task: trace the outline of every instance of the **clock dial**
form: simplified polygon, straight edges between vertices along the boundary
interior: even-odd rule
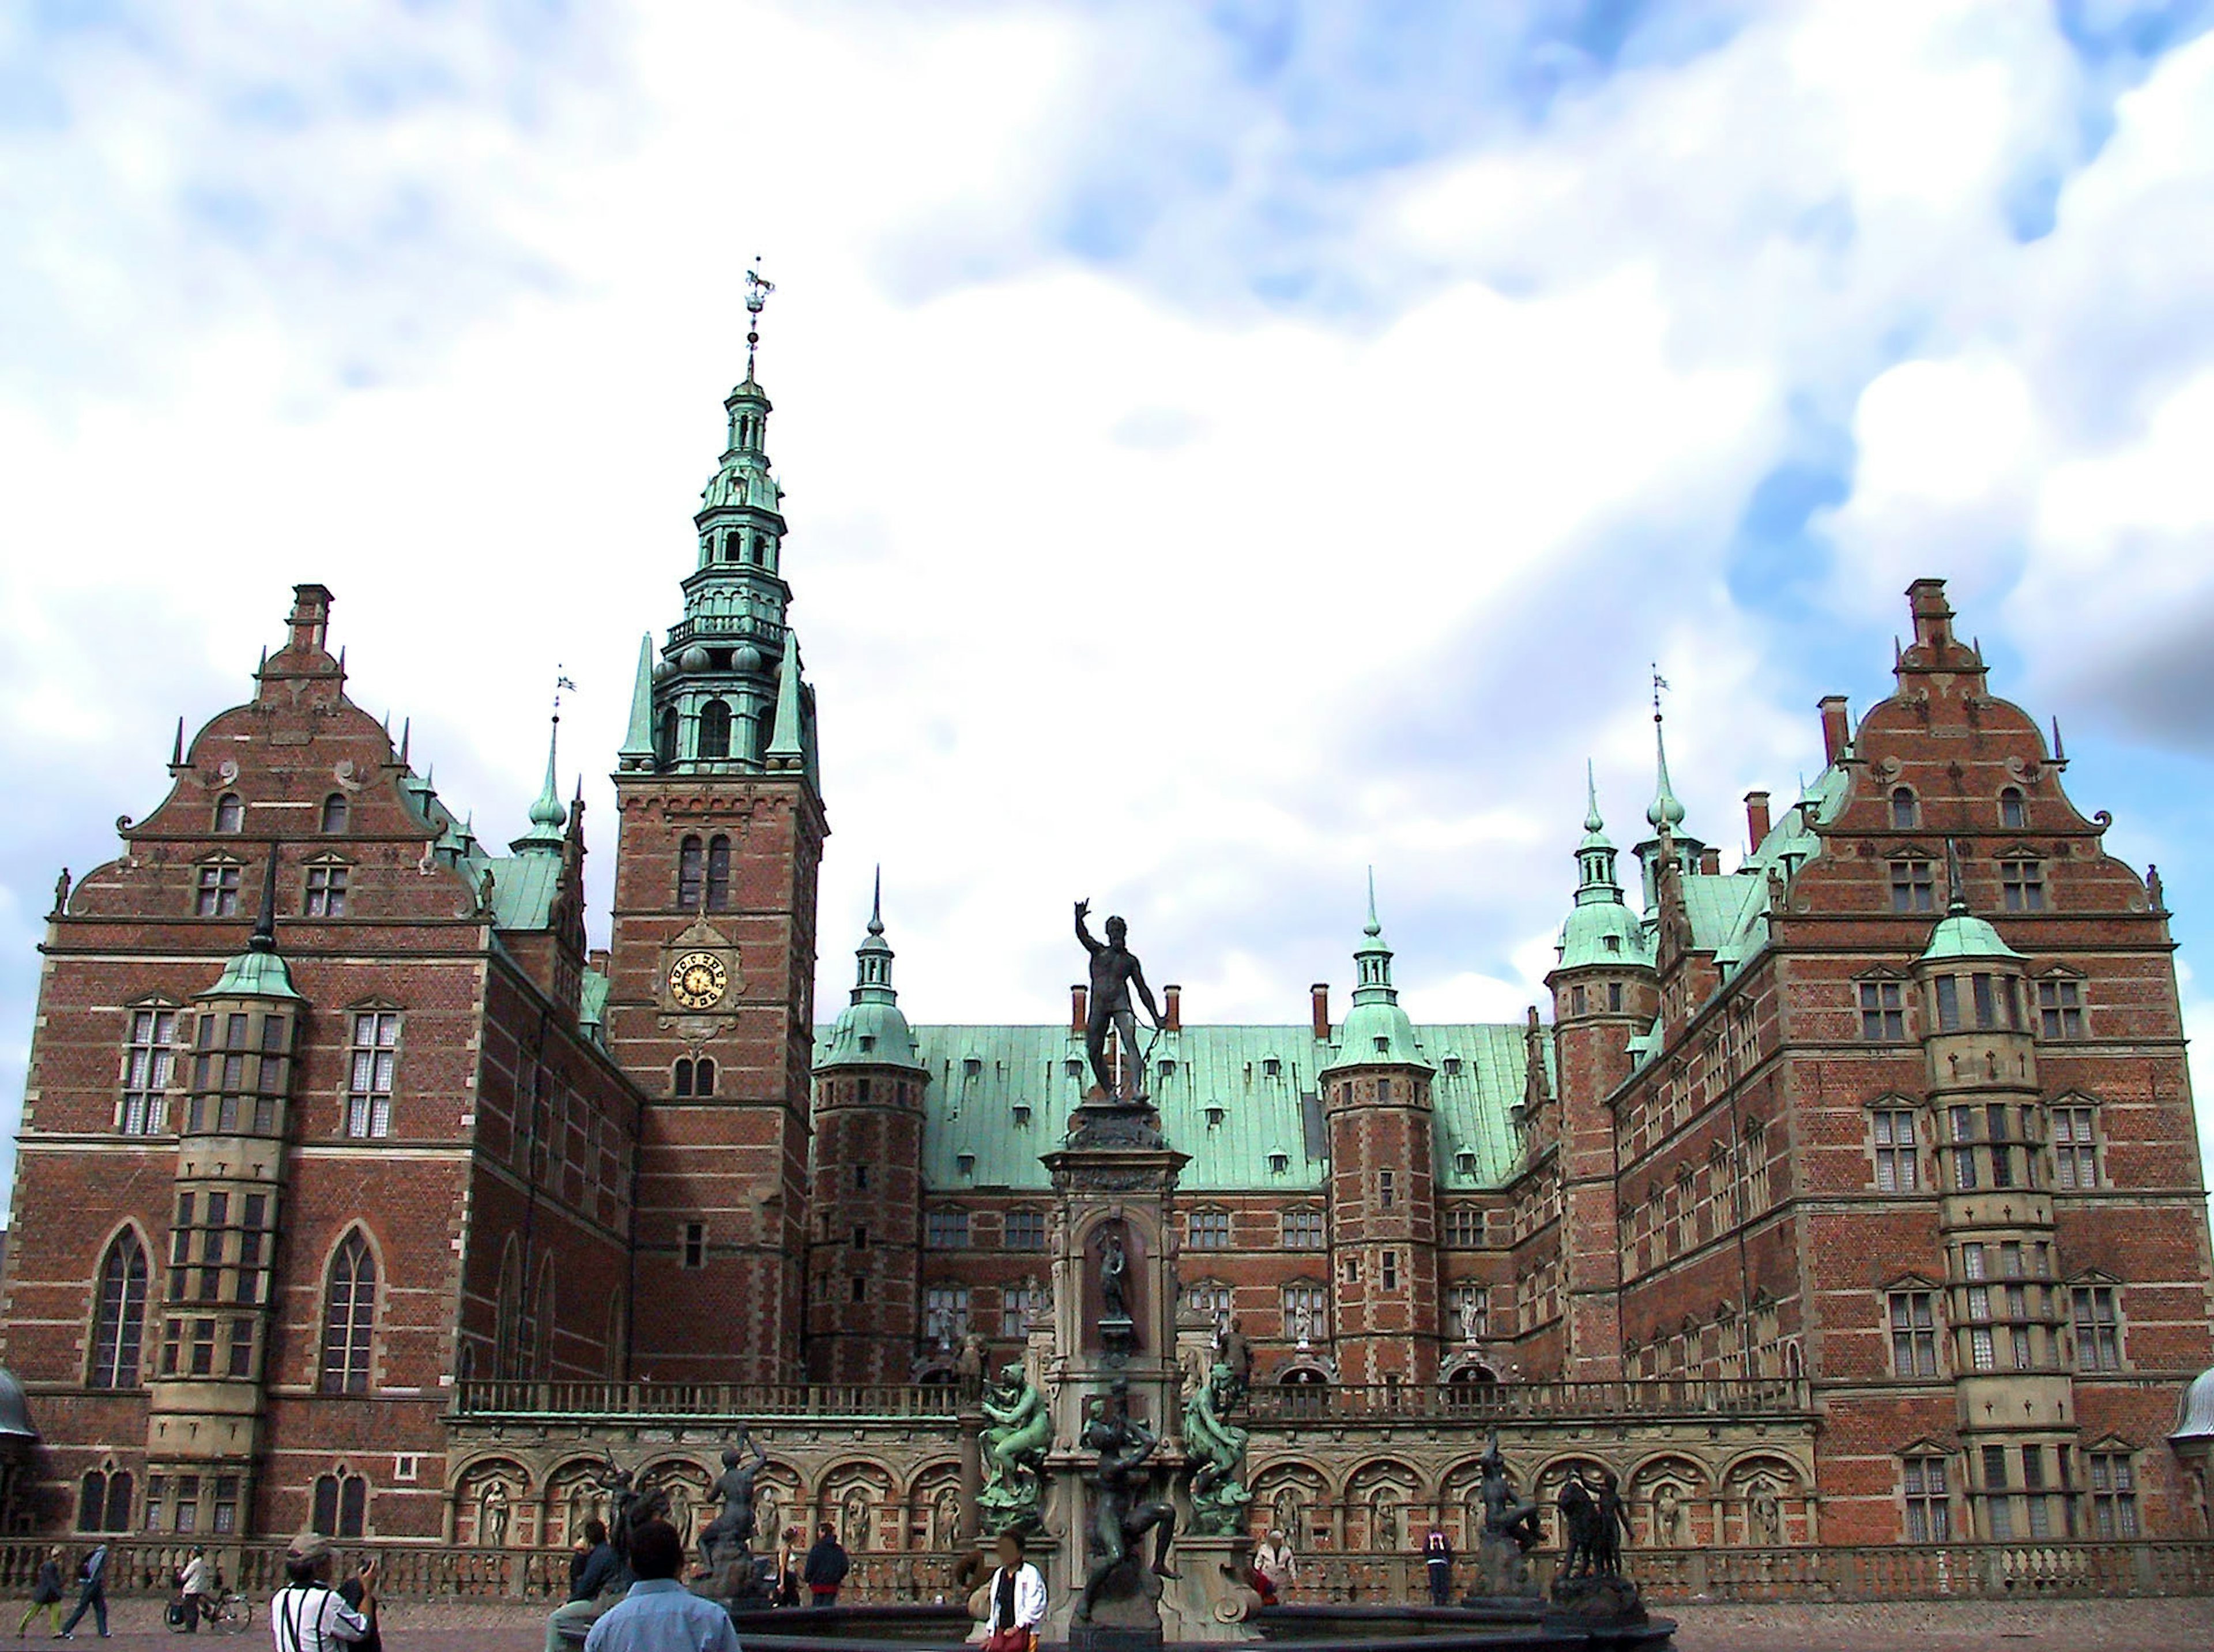
[[[726,966],[714,953],[692,951],[678,957],[671,965],[669,976],[670,989],[676,1000],[686,1008],[699,1010],[712,1007],[724,997],[728,980]]]

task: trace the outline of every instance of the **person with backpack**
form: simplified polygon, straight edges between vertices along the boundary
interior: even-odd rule
[[[95,1615],[99,1637],[109,1638],[105,1588],[105,1576],[108,1557],[107,1545],[101,1542],[93,1548],[80,1564],[77,1575],[79,1594],[74,1611],[62,1626],[58,1638],[73,1640],[75,1628],[89,1609]]]
[[[329,1582],[333,1555],[328,1540],[315,1533],[301,1533],[291,1544],[284,1562],[289,1584],[272,1599],[271,1620],[274,1652],[334,1652],[341,1646],[358,1648],[376,1637],[375,1560],[364,1561],[358,1574],[359,1605],[351,1605]]]
[[[59,1637],[59,1606],[64,1597],[61,1567],[65,1551],[58,1545],[53,1546],[39,1567],[28,1606],[19,1622],[18,1639],[27,1637],[29,1621],[43,1608],[47,1613],[50,1637]]]

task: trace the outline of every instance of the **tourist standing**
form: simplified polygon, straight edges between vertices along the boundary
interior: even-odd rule
[[[103,1543],[96,1545],[81,1563],[77,1575],[79,1594],[75,1608],[60,1630],[59,1638],[74,1638],[74,1630],[89,1609],[94,1612],[100,1637],[109,1637],[104,1576],[108,1557],[107,1546]]]
[[[1293,1551],[1281,1530],[1270,1528],[1254,1557],[1255,1570],[1269,1586],[1275,1597],[1280,1599],[1288,1594],[1296,1580],[1296,1561]]]
[[[823,1607],[835,1605],[841,1585],[851,1566],[847,1552],[839,1542],[833,1525],[827,1521],[821,1525],[817,1539],[809,1552],[804,1568],[804,1581],[809,1588],[810,1606]]]
[[[633,1528],[627,1540],[629,1566],[636,1579],[624,1596],[594,1623],[584,1642],[584,1652],[742,1652],[726,1606],[690,1593],[677,1579],[684,1549],[676,1530],[665,1520],[652,1518]]]
[[[569,1600],[549,1614],[545,1643],[546,1652],[562,1652],[567,1643],[564,1629],[592,1624],[613,1606],[613,1600],[602,1601],[602,1595],[617,1582],[621,1564],[609,1540],[605,1524],[596,1518],[586,1520],[577,1553],[572,1558]]]
[[[47,1613],[50,1638],[59,1635],[59,1606],[65,1595],[61,1575],[64,1550],[57,1545],[50,1550],[38,1569],[29,1603],[19,1623],[18,1638],[27,1637],[28,1623],[43,1608]]]
[[[1046,1586],[1037,1567],[1026,1561],[1026,1545],[1021,1534],[1012,1530],[1000,1534],[995,1545],[999,1564],[991,1579],[991,1612],[984,1652],[1033,1652],[1047,1605]]]
[[[213,1597],[213,1568],[203,1547],[195,1547],[179,1579],[180,1599],[185,1633],[195,1633],[202,1615],[211,1612],[217,1604]]]
[[[797,1525],[785,1527],[780,1535],[776,1555],[776,1584],[772,1604],[785,1607],[798,1606],[800,1602],[801,1576],[804,1557],[801,1547],[802,1528]]]
[[[1443,1531],[1433,1525],[1428,1531],[1423,1545],[1423,1553],[1432,1606],[1440,1607],[1449,1604],[1453,1554],[1450,1543]]]
[[[329,1541],[317,1533],[303,1533],[293,1539],[284,1562],[289,1583],[272,1599],[271,1620],[274,1652],[334,1652],[339,1646],[358,1647],[376,1633],[375,1560],[364,1561],[359,1572],[360,1605],[351,1605],[329,1582],[333,1557]]]

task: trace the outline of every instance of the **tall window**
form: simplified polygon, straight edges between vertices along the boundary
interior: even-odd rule
[[[1916,797],[1911,789],[1902,786],[1893,789],[1890,797],[1890,821],[1893,829],[1912,829],[1918,825],[1918,810]]]
[[[307,870],[303,913],[309,916],[339,917],[346,915],[350,868],[342,864],[327,863],[311,865]]]
[[[664,764],[675,762],[678,754],[679,733],[679,715],[676,707],[670,706],[662,713],[656,744],[657,760]]]
[[[678,857],[677,904],[681,910],[694,911],[700,908],[704,892],[704,856],[702,841],[698,836],[687,835],[680,843]]]
[[[126,1471],[107,1472],[95,1470],[85,1472],[81,1483],[76,1525],[79,1531],[92,1533],[122,1533],[130,1531],[134,1477]]]
[[[377,1285],[375,1259],[358,1228],[349,1233],[333,1257],[328,1277],[323,1340],[321,1387],[327,1393],[365,1394],[370,1391],[370,1358]]]
[[[2046,902],[2041,862],[2028,858],[2002,860],[2000,866],[2003,906],[2009,913],[2045,910]]]
[[[706,1251],[706,1230],[704,1223],[695,1221],[686,1224],[683,1232],[682,1252],[682,1266],[688,1270],[696,1270],[704,1267]]]
[[[131,1135],[162,1134],[166,1129],[167,1091],[174,1077],[176,1012],[164,1007],[131,1011],[123,1064],[121,1101],[117,1119],[119,1132]]]
[[[1911,1111],[1883,1109],[1873,1113],[1876,1181],[1879,1190],[1887,1192],[1914,1192],[1919,1190],[1918,1153],[1914,1116]]]
[[[1190,1215],[1188,1242],[1192,1249],[1227,1249],[1231,1243],[1231,1219],[1229,1211],[1220,1209],[1194,1210]]]
[[[1043,1251],[1046,1246],[1046,1218],[1044,1210],[1032,1207],[1018,1207],[1008,1211],[1005,1219],[1004,1245],[1009,1251]]]
[[[716,698],[706,702],[700,712],[699,722],[699,756],[703,759],[726,759],[730,755],[731,714],[727,702]]]
[[[1280,1219],[1281,1240],[1284,1249],[1318,1250],[1324,1248],[1324,1213],[1320,1208],[1305,1208],[1284,1211]],[[1473,1211],[1454,1210],[1448,1212],[1448,1242],[1464,1242],[1454,1239],[1450,1231],[1455,1216],[1473,1216]]]
[[[350,820],[350,809],[348,801],[343,794],[334,793],[327,797],[322,805],[320,824],[321,832],[326,835],[339,835],[347,831]]]
[[[1901,1378],[1925,1378],[1937,1375],[1934,1293],[1922,1289],[1890,1292],[1888,1300],[1895,1374]]]
[[[1204,1280],[1183,1287],[1181,1295],[1181,1306],[1186,1313],[1211,1322],[1231,1312],[1234,1305],[1232,1288],[1224,1282]]]
[[[947,1343],[957,1342],[969,1331],[970,1294],[964,1286],[937,1285],[926,1288],[923,1304],[923,1326],[926,1336]]]
[[[1934,880],[1931,863],[1924,859],[1906,859],[1890,862],[1890,878],[1893,910],[1897,913],[1927,913],[1935,910]]]
[[[927,1247],[933,1249],[966,1249],[970,1244],[969,1214],[965,1208],[934,1209],[927,1213],[925,1236]]]
[[[2051,1132],[2057,1188],[2064,1190],[2094,1188],[2099,1184],[2095,1128],[2095,1110],[2088,1106],[2057,1106],[2052,1110]]]
[[[145,1250],[135,1230],[125,1229],[110,1245],[101,1264],[95,1301],[92,1365],[87,1382],[95,1388],[131,1388],[138,1385],[149,1273]]]
[[[1902,1476],[1906,1515],[1906,1535],[1909,1541],[1921,1543],[1950,1541],[1949,1495],[1947,1464],[1942,1457],[1916,1457],[1905,1459]]]
[[[382,1138],[389,1135],[397,1043],[401,1017],[395,1011],[361,1012],[352,1016],[352,1040],[350,1055],[346,1135],[358,1138]]]
[[[2132,1459],[2128,1452],[2109,1451],[2087,1453],[2087,1477],[2091,1504],[2091,1525],[2100,1539],[2134,1538],[2139,1533]]]
[[[2019,788],[2009,786],[2003,789],[1999,796],[2000,820],[2002,827],[2010,829],[2023,829],[2027,825],[2024,795]]]
[[[2109,1286],[2075,1287],[2072,1292],[2078,1369],[2089,1372],[2119,1370],[2121,1363],[2120,1350],[2121,1340],[2116,1289]]]
[[[1894,982],[1862,982],[1859,992],[1862,1038],[1870,1041],[1897,1041],[1905,1038],[1904,998],[1901,984]]]
[[[1474,1246],[1482,1243],[1483,1237],[1483,1212],[1472,1207],[1453,1206],[1443,1211],[1444,1240],[1447,1245]],[[1318,1230],[1313,1244],[1318,1248],[1322,1241]],[[1321,1212],[1312,1212],[1319,1228]],[[1294,1213],[1287,1213],[1285,1220],[1288,1224]]]
[[[314,1486],[312,1527],[318,1534],[337,1538],[359,1538],[365,1533],[365,1514],[368,1487],[364,1477],[343,1470],[318,1477]]]
[[[2048,1040],[2080,1039],[2085,1033],[2080,984],[2073,980],[2041,981],[2037,987],[2041,1037]]]
[[[713,1058],[702,1057],[697,1059],[680,1058],[674,1065],[672,1078],[672,1093],[678,1098],[712,1097],[715,1094],[716,1064]]]
[[[1043,1308],[1045,1299],[1043,1289],[1038,1284],[1026,1283],[1004,1288],[1001,1294],[1001,1336],[1009,1339],[1021,1339],[1028,1335],[1031,1320]]]
[[[730,902],[731,865],[731,846],[727,836],[717,835],[709,841],[706,849],[705,885],[706,906],[708,910],[726,910]]]
[[[2005,1447],[1998,1445],[1985,1445],[1981,1453],[1984,1486],[1989,1527],[1988,1535],[1992,1540],[2009,1541],[2013,1538],[2012,1501],[2007,1494],[2010,1484]]]
[[[214,817],[214,829],[217,833],[225,835],[237,834],[242,831],[244,820],[244,805],[236,793],[224,793],[217,799]]]
[[[1948,1149],[1954,1174],[1954,1184],[1955,1191],[1973,1191],[1981,1184],[1972,1143],[1976,1135],[1976,1110],[1970,1106],[1958,1105],[1947,1109],[1946,1117],[1948,1139],[1953,1145]]]
[[[238,908],[242,867],[235,862],[213,862],[199,867],[195,905],[196,916],[219,917],[235,915]]]

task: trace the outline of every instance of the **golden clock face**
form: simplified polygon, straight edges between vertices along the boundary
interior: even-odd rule
[[[669,981],[672,995],[678,1003],[688,1009],[703,1010],[716,1005],[724,996],[727,983],[727,970],[722,960],[712,952],[694,951],[678,956],[670,968]]]

